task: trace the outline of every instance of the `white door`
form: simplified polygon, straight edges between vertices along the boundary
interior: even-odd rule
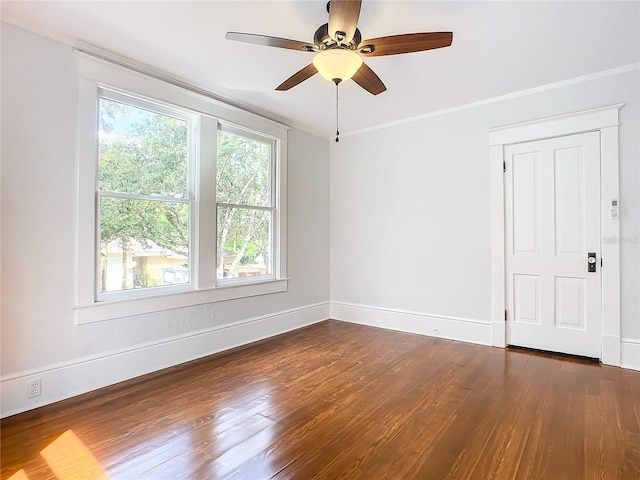
[[[505,197],[507,344],[592,357],[600,359],[602,341],[600,231],[600,157],[599,132],[594,132],[512,145],[505,147]],[[596,254],[595,272],[588,272],[588,256]]]

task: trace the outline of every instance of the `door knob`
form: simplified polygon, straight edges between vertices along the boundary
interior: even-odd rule
[[[591,273],[595,273],[597,268],[596,257],[597,256],[596,252],[588,252],[588,272]]]

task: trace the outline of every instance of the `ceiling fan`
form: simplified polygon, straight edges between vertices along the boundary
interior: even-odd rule
[[[361,6],[361,0],[332,0],[326,4],[329,16],[328,23],[321,25],[314,34],[314,44],[282,38],[248,33],[228,32],[225,37],[230,40],[280,48],[316,53],[313,62],[294,74],[277,87],[278,92],[288,90],[320,72],[322,76],[337,84],[350,78],[374,96],[386,91],[386,87],[373,70],[363,63],[363,57],[371,57],[416,52],[451,46],[453,36],[453,32],[436,32],[403,34],[374,38],[362,41],[361,32],[357,27]]]

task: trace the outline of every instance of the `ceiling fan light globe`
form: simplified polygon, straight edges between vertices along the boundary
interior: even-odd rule
[[[361,56],[354,51],[340,48],[324,50],[315,55],[313,59],[313,64],[321,75],[326,79],[335,83],[336,79],[340,81],[345,81],[349,79],[356,73],[363,63]]]

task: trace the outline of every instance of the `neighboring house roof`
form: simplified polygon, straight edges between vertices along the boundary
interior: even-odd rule
[[[162,256],[167,258],[182,259],[187,260],[188,256],[163,247],[150,240],[147,240],[142,242],[132,238],[129,241],[129,250],[133,257],[143,257]],[[107,251],[110,253],[122,253],[122,246],[120,241],[115,240],[109,242],[107,245]]]
[[[225,249],[224,252],[224,257],[226,258],[231,257],[235,258],[237,256],[237,252],[232,251]]]

